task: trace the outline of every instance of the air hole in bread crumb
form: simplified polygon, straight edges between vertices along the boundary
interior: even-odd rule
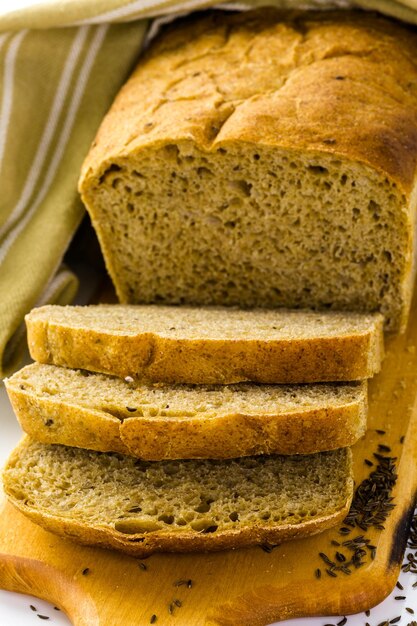
[[[214,175],[212,171],[206,167],[198,167],[197,170],[196,169],[198,175],[202,177],[206,177],[208,176],[210,177]]]
[[[177,159],[179,155],[179,150],[177,146],[173,144],[169,144],[165,146],[165,150],[166,156],[167,156],[172,159]]]
[[[368,204],[368,209],[372,214],[372,216],[375,221],[379,221],[380,219],[381,206],[373,200],[370,200]]]
[[[202,531],[204,534],[216,532],[218,528],[218,526],[216,525],[212,525]]]
[[[99,184],[103,183],[106,179],[108,175],[114,172],[120,172],[122,168],[116,164],[112,164],[107,168],[99,179]]]
[[[252,183],[248,183],[244,180],[237,180],[233,181],[229,181],[229,187],[241,193],[241,195],[246,196],[244,197],[249,197],[251,192],[252,187]]]
[[[209,511],[211,507],[210,503],[206,501],[207,502],[202,502],[201,504],[194,508],[195,511],[199,513],[204,513]]]
[[[143,511],[141,510],[143,509],[139,506],[133,505],[135,506],[131,506],[127,511],[129,513],[135,513]]]
[[[322,166],[315,165],[311,165],[307,167],[309,168],[308,169],[311,173],[319,175],[328,174],[328,169]]]
[[[180,469],[178,465],[174,464],[165,464],[163,468],[165,474],[168,475],[175,475],[179,470]]]

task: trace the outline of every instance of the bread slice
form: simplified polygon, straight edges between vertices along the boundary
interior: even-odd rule
[[[367,382],[279,386],[246,384],[227,386],[147,385],[126,382],[122,379],[49,365],[34,364],[26,367],[6,381],[6,387],[15,412],[23,430],[36,440],[46,443],[56,443],[103,451],[116,451],[149,460],[188,458],[228,458],[259,454],[303,454],[349,446],[365,433],[367,409]]]
[[[406,326],[416,266],[417,148],[417,34],[398,22],[362,12],[295,12],[286,14],[270,8],[241,14],[214,13],[174,23],[147,51],[105,118],[83,166],[79,188],[99,238],[107,266],[121,302],[321,308],[369,311],[379,310],[385,315],[387,328],[393,330]]]
[[[210,384],[250,381],[265,383],[293,383],[364,379],[379,371],[383,350],[382,317],[378,314],[368,314],[279,310],[259,310],[245,311],[227,308],[202,308],[151,306],[98,305],[81,307],[47,306],[35,309],[26,317],[29,348],[32,356],[36,361],[154,382]]]
[[[132,555],[142,557],[157,551],[205,551],[240,547],[264,543],[278,543],[285,540],[317,533],[338,523],[348,512],[353,490],[350,449],[344,449],[305,456],[269,456],[221,461],[177,461],[148,463],[114,453],[100,453],[74,448],[36,443],[26,438],[11,455],[4,472],[4,489],[11,502],[36,523],[55,533],[83,543],[118,549]]]

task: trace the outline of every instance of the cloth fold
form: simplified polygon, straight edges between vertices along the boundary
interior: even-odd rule
[[[23,28],[44,29],[83,24],[115,23],[156,17],[169,14],[206,8],[215,5],[219,5],[219,0],[78,0],[38,0],[35,5],[5,10],[0,8],[0,30],[19,30]],[[417,0],[238,0],[234,2],[229,0],[228,5],[245,6],[254,7],[264,5],[272,5],[284,8],[299,8],[303,9],[337,7],[345,8],[356,7],[378,11],[405,21],[417,24]]]
[[[0,226],[0,376],[8,375],[18,360],[11,355],[12,347],[19,344],[12,339],[20,327],[25,314],[36,304],[57,270],[84,212],[76,189],[81,164],[101,120],[110,105],[115,94],[127,77],[138,55],[146,28],[146,21],[118,24],[91,25],[39,31],[28,29],[1,35],[0,43]]]
[[[20,0],[20,8],[11,10],[0,7],[0,325],[0,376],[8,375],[18,364],[22,344],[24,315],[39,302],[70,302],[75,293],[76,280],[67,270],[58,272],[63,256],[82,217],[84,211],[77,193],[77,181],[82,162],[101,120],[139,55],[150,19],[210,7],[243,9],[265,5],[295,8],[361,7],[380,11],[394,17],[417,24],[417,0],[247,0],[220,5],[214,0],[42,0],[24,7]],[[61,290],[51,287],[60,284]]]
[[[34,306],[42,306],[46,304],[58,304],[63,305],[70,304],[76,295],[78,287],[78,277],[63,265],[54,273],[51,279],[47,284],[39,299],[35,302]],[[26,352],[26,330],[24,321],[22,321],[17,328],[9,337],[2,353],[2,370],[5,372],[14,371],[19,365],[23,356]]]

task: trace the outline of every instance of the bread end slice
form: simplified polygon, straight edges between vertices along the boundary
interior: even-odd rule
[[[268,543],[272,544],[321,532],[343,520],[348,511],[353,493],[351,453],[347,448],[301,457],[270,456],[222,461],[185,461],[148,463],[117,454],[98,453],[69,447],[39,444],[25,437],[9,458],[4,471],[4,489],[11,503],[35,523],[63,537],[85,544],[116,549],[134,556],[143,557],[155,552],[213,551]]]

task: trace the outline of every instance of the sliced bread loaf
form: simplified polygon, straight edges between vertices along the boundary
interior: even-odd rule
[[[228,308],[201,308],[154,306],[99,305],[82,307],[47,306],[35,309],[26,317],[29,348],[32,356],[36,361],[154,382],[183,383],[233,383],[243,381],[254,381],[264,383],[293,383],[365,379],[379,370],[383,351],[382,316],[378,314],[365,314],[332,312],[320,313],[303,310],[253,310],[245,311]]]
[[[353,490],[350,449],[345,449],[305,456],[270,456],[222,461],[177,461],[149,463],[113,453],[99,453],[74,448],[36,443],[26,438],[11,455],[4,472],[4,489],[11,502],[36,523],[55,533],[79,542],[117,549],[140,558],[156,551],[191,551],[233,548],[263,543],[278,543],[288,539],[316,533],[340,522],[348,512]]]
[[[407,318],[416,266],[417,67],[415,60],[417,34],[405,26],[372,14],[350,12],[284,13],[271,9],[236,14],[215,13],[175,23],[150,47],[104,120],[81,172],[80,191],[100,240],[107,266],[121,302],[150,302],[174,304],[310,307],[383,312],[389,330],[404,327]]]
[[[56,443],[103,451],[116,451],[149,460],[188,458],[228,458],[259,454],[304,454],[352,445],[366,431],[367,383],[345,383],[277,386],[249,384],[238,384],[229,386],[145,385],[107,376],[48,365],[34,364],[26,367],[5,382],[12,405],[24,431],[36,440],[46,443]]]

